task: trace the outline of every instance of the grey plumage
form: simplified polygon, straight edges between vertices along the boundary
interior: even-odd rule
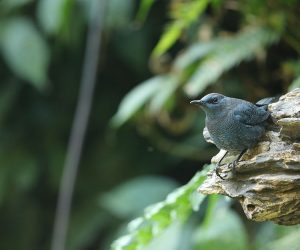
[[[241,99],[227,97],[217,93],[212,93],[205,96],[200,100],[191,101],[191,103],[199,105],[204,111],[206,115],[205,123],[210,135],[216,146],[220,149],[224,149],[228,151],[236,151],[243,152],[247,149],[252,148],[258,141],[265,132],[266,122],[270,115],[270,113],[267,109],[267,105],[272,102],[272,98],[265,99],[257,105]]]

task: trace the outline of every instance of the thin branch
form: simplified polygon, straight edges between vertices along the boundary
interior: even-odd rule
[[[53,250],[64,250],[68,228],[72,198],[79,164],[85,135],[91,108],[93,93],[96,81],[96,77],[98,61],[100,50],[101,36],[104,7],[105,6],[104,1],[96,1],[98,6],[94,6],[93,13],[95,13],[90,20],[84,62],[78,101],[75,113],[70,136],[60,187],[54,224],[53,239],[52,237],[51,248]]]

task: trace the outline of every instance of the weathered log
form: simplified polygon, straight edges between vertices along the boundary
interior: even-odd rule
[[[287,225],[291,225],[300,224],[300,89],[296,89],[282,96],[281,96],[278,102],[269,105],[268,109],[271,113],[272,117],[274,123],[270,125],[265,135],[255,148],[248,150],[237,165],[235,174],[233,175],[228,164],[221,166],[220,170],[220,174],[227,177],[223,180],[216,175],[214,170],[209,173],[206,181],[199,188],[199,192],[206,194],[222,194],[239,200],[246,215],[250,219],[256,221],[263,221],[270,220],[278,224]],[[213,163],[217,163],[224,152],[221,150],[218,155],[212,158]],[[224,163],[231,162],[233,158],[230,155],[223,160]],[[206,129],[204,135],[207,141],[212,142]]]

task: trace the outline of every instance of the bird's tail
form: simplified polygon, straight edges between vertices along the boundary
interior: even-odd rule
[[[275,97],[270,97],[264,98],[255,103],[256,106],[261,107],[265,107],[267,110],[268,105],[272,103],[277,102],[279,100],[279,96],[273,96]]]
[[[268,106],[269,104],[277,102],[279,100],[280,96],[273,96],[275,97],[270,97],[264,98],[255,103],[255,105],[264,109],[269,112],[270,115],[269,116],[267,120],[266,119],[266,124],[271,125],[269,124],[273,124],[275,123],[275,119],[271,116],[271,114],[268,110]]]

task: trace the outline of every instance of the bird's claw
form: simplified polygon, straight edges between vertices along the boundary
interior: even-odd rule
[[[229,165],[229,169],[230,167],[232,169],[232,173],[235,174],[236,170],[235,168],[238,162],[235,160],[233,162],[229,163],[228,167]]]
[[[227,165],[229,166],[227,167],[231,168],[232,175],[235,175],[236,171],[236,169],[235,168],[238,162],[238,161],[235,160]],[[215,169],[215,172],[217,176],[223,180],[225,180],[221,175],[219,171],[219,169],[221,165],[218,164]]]
[[[220,165],[218,164],[215,169],[215,172],[218,177],[223,180],[226,180],[220,175],[219,171]]]

